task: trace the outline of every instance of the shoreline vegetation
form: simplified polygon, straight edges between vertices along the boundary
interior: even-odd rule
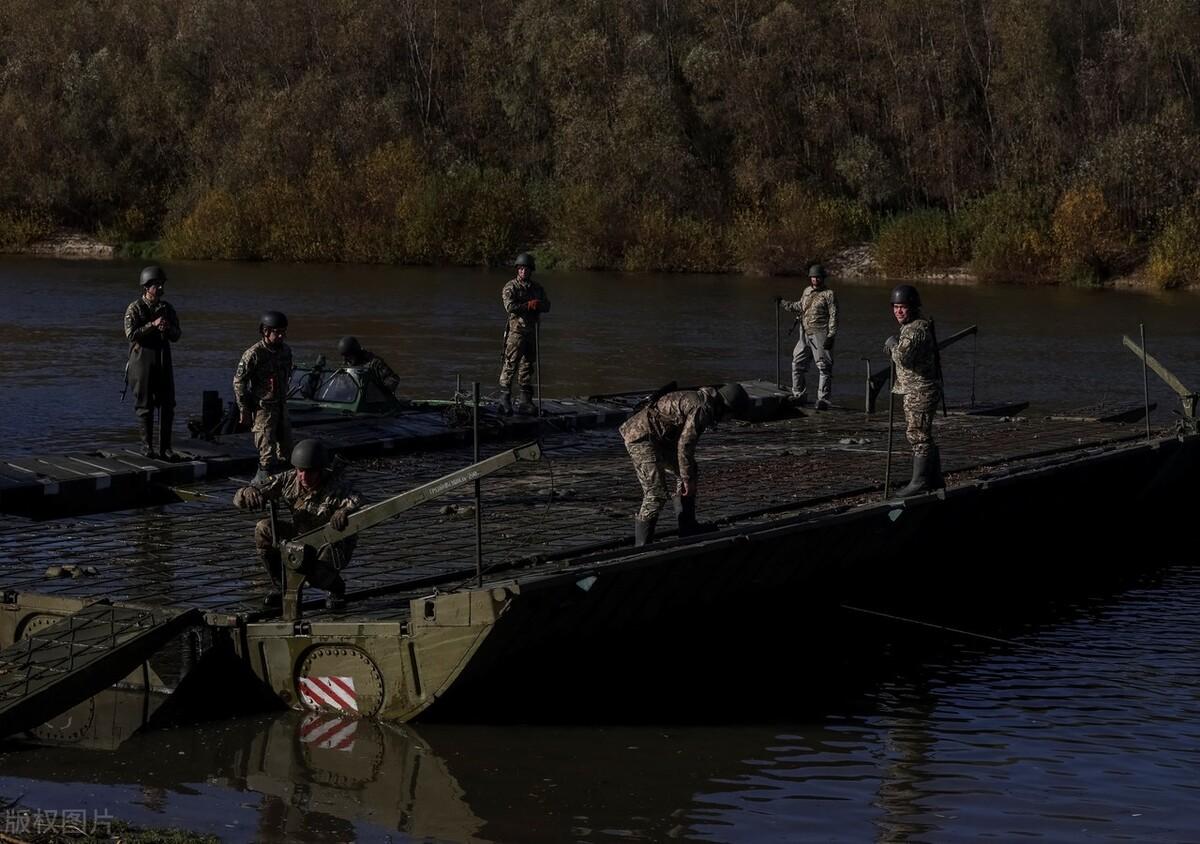
[[[889,0],[673,0],[666,2],[372,0],[350,5],[288,0],[228,0],[183,6],[140,0],[0,0],[0,115],[12,129],[0,139],[0,251],[174,259],[497,265],[534,249],[542,266],[635,271],[801,274],[814,259],[852,275],[1167,288],[1200,287],[1200,7],[1194,0]],[[75,241],[46,242],[66,229],[98,243]]]

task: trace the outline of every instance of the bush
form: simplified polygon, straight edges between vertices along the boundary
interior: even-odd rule
[[[689,216],[675,215],[663,202],[649,202],[643,206],[635,216],[631,232],[633,242],[626,246],[624,254],[624,269],[634,271],[720,272],[728,269],[728,258],[724,245],[723,233],[714,223]]]
[[[1146,278],[1155,286],[1166,289],[1200,284],[1200,209],[1191,207],[1175,212],[1172,218],[1153,241],[1145,270]]]
[[[964,250],[960,235],[952,226],[950,217],[944,212],[936,209],[924,209],[890,219],[881,228],[875,244],[875,260],[887,275],[902,276],[917,274],[935,268],[952,266],[962,261]]]
[[[177,224],[169,226],[162,241],[162,252],[168,259],[233,260],[255,257],[247,240],[247,232],[236,201],[230,193],[222,190],[214,190],[203,195],[190,212]]]
[[[1117,219],[1099,188],[1092,184],[1068,189],[1059,199],[1051,221],[1051,230],[1060,277],[1067,281],[1093,283],[1111,274],[1113,261],[1119,258],[1128,239],[1122,237]]]
[[[32,243],[50,234],[54,228],[49,215],[40,212],[26,211],[10,211],[0,210],[0,252],[15,252],[23,250]]]
[[[970,244],[969,253],[972,267],[981,278],[998,280],[1027,279],[1045,274],[1052,263],[1052,243],[1049,231],[1050,201],[1046,194],[1030,190],[1016,189],[993,192],[971,202],[959,222]]]
[[[564,186],[556,192],[547,233],[553,249],[566,266],[584,269],[611,267],[618,265],[624,240],[624,210],[617,199],[602,187],[589,183],[572,183]]]
[[[736,213],[730,235],[734,261],[744,272],[774,274],[803,274],[811,261],[823,259],[845,245],[862,240],[870,228],[870,215],[864,207],[852,201],[820,196],[791,181],[783,185],[761,207],[742,209]]]

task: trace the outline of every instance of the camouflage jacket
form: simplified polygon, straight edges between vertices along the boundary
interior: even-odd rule
[[[258,490],[264,502],[280,500],[290,508],[297,533],[302,533],[326,525],[336,510],[346,509],[352,512],[362,506],[363,498],[343,479],[341,468],[336,466],[332,469],[323,473],[320,485],[314,490],[305,490],[301,487],[297,470],[293,469],[275,475]],[[239,490],[234,499],[234,505],[243,507],[243,490]]]
[[[233,381],[235,399],[240,410],[254,410],[263,405],[282,405],[285,401],[290,388],[290,382],[293,365],[292,353],[290,347],[281,342],[278,348],[269,347],[264,340],[260,340],[248,349],[242,356],[238,364]]]
[[[124,333],[131,346],[131,355],[137,352],[140,347],[165,350],[169,353],[169,344],[180,340],[181,332],[178,318],[173,306],[162,300],[152,304],[142,296],[129,305],[124,315]],[[165,316],[168,324],[167,332],[161,332],[150,324],[160,316]]]
[[[551,304],[542,286],[536,282],[514,278],[505,285],[502,292],[502,302],[508,317],[508,332],[532,332],[542,313],[549,312]],[[530,311],[525,303],[535,299],[540,303],[536,311]]]
[[[827,287],[814,288],[810,286],[805,289],[799,301],[782,301],[781,306],[786,310],[796,314],[800,317],[803,330],[807,333],[818,332],[825,332],[828,337],[835,337],[838,327],[838,309],[834,292]]]
[[[382,358],[370,352],[363,350],[363,362],[356,365],[365,369],[367,373],[388,391],[394,394],[400,382],[400,378]]]
[[[932,393],[940,389],[936,363],[936,345],[930,321],[919,317],[901,326],[897,345],[893,347],[891,354],[895,370],[894,392],[904,394]]]
[[[700,436],[716,419],[717,398],[715,389],[705,387],[695,391],[689,390],[672,392],[647,405],[622,424],[620,431],[625,443],[629,444],[647,439],[659,449],[673,448],[676,453],[680,475],[684,477],[695,477],[695,449]]]

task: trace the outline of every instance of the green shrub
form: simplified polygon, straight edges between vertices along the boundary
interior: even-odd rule
[[[1051,231],[1060,278],[1065,281],[1093,283],[1111,274],[1113,262],[1119,258],[1129,239],[1122,236],[1117,219],[1099,188],[1094,185],[1084,185],[1070,188],[1060,197],[1051,220]]]
[[[712,222],[674,214],[664,203],[652,201],[644,205],[635,216],[630,233],[632,240],[625,248],[623,265],[625,270],[642,271],[720,272],[728,269],[728,257],[724,247],[722,230]]]
[[[589,183],[582,182],[564,185],[556,193],[553,212],[549,217],[547,234],[555,252],[567,266],[581,269],[604,268],[618,265],[625,239],[624,232],[625,211],[618,200],[602,187]]]
[[[964,252],[959,233],[953,227],[949,215],[938,209],[923,209],[892,218],[882,225],[875,246],[875,260],[887,275],[896,276],[912,275],[936,268],[953,266],[961,261]]]
[[[167,258],[206,260],[234,260],[257,257],[251,247],[242,214],[234,197],[225,190],[213,190],[203,195],[189,213],[178,223],[167,227],[162,243],[162,252]]]
[[[1153,240],[1145,270],[1146,278],[1155,286],[1166,289],[1200,284],[1200,209],[1193,206],[1175,212],[1170,220]]]
[[[32,211],[8,211],[0,210],[0,252],[12,252],[21,251],[34,242],[50,234],[53,230],[53,224],[48,214]]]
[[[969,203],[958,222],[970,245],[969,253],[972,267],[981,278],[994,280],[1029,279],[1045,276],[1053,266],[1053,245],[1049,227],[1051,200],[1045,192],[1020,189],[994,191]]]
[[[781,186],[761,207],[739,210],[735,215],[730,235],[734,261],[745,272],[769,274],[802,274],[813,260],[824,259],[840,248],[863,239],[870,229],[870,214],[862,205],[848,200],[820,196],[793,181]]]

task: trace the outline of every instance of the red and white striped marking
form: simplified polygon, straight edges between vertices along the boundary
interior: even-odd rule
[[[315,714],[309,714],[300,725],[300,740],[305,743],[316,743],[319,748],[343,751],[351,751],[355,745],[354,737],[358,727],[357,719]]]
[[[324,708],[357,713],[359,710],[353,677],[329,676],[301,676],[299,683],[299,690],[303,701],[308,707],[316,709]]]

